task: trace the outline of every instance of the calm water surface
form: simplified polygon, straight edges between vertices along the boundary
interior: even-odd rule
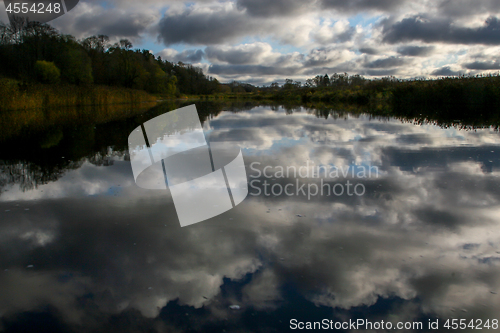
[[[127,149],[127,135],[139,124],[167,110],[160,107],[130,119],[104,124],[84,122],[33,133],[27,132],[0,145],[0,331],[77,332],[279,332],[291,330],[291,321],[340,323],[360,319],[373,322],[421,322],[426,332],[429,321],[438,322],[442,331],[447,319],[481,320],[490,324],[500,319],[500,229],[500,134],[493,130],[463,130],[341,113],[267,106],[234,107],[197,103],[208,141],[232,143],[241,147],[250,184],[248,198],[235,208],[207,221],[181,228],[169,191],[141,189],[135,185]],[[287,186],[289,195],[279,192]],[[461,331],[478,331],[470,327]]]

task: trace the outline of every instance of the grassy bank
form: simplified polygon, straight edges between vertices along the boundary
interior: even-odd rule
[[[23,110],[43,108],[46,109],[64,107],[101,106],[116,104],[136,104],[156,101],[157,97],[150,95],[144,91],[114,87],[92,85],[86,86],[37,84],[23,85],[20,81],[4,78],[0,78],[0,112],[10,110]]]

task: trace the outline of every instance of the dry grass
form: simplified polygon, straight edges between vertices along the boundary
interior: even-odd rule
[[[34,85],[24,86],[17,81],[10,79],[0,78],[0,111],[38,109],[43,108],[93,106],[101,106],[113,104],[136,104],[156,101],[157,98],[143,91],[113,87],[103,86],[82,86],[60,85],[44,85],[38,84]]]

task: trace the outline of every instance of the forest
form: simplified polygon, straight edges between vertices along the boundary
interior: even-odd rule
[[[147,50],[134,50],[131,42],[127,38],[111,45],[109,37],[104,35],[92,36],[79,40],[70,35],[62,34],[49,25],[18,18],[8,25],[0,23],[0,77],[18,80],[22,89],[34,84],[67,84],[81,86],[98,85],[143,90],[148,93],[169,96],[210,94],[218,91],[220,84],[216,79],[205,76],[200,68],[180,63],[175,64],[155,56]]]

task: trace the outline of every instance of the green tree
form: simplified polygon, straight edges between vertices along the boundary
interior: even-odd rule
[[[286,79],[285,82],[284,86],[283,84],[283,89],[287,90],[295,88],[294,87],[293,80],[291,79]]]
[[[326,87],[330,85],[330,80],[328,74],[325,74],[324,78],[323,76],[322,86],[325,86]]]
[[[38,80],[43,83],[55,83],[59,82],[60,76],[60,71],[54,63],[42,60],[35,63],[35,73]]]
[[[89,84],[93,83],[92,69],[91,60],[86,51],[80,44],[76,42],[72,36],[61,36],[58,47],[59,51],[57,55],[55,55],[56,62],[61,69],[61,77],[67,82],[73,84]]]
[[[104,35],[99,35],[97,36],[93,36],[86,38],[80,42],[90,58],[92,66],[92,76],[95,84],[109,84],[109,77],[108,72],[110,64],[108,51],[110,47],[109,41],[109,37]]]

